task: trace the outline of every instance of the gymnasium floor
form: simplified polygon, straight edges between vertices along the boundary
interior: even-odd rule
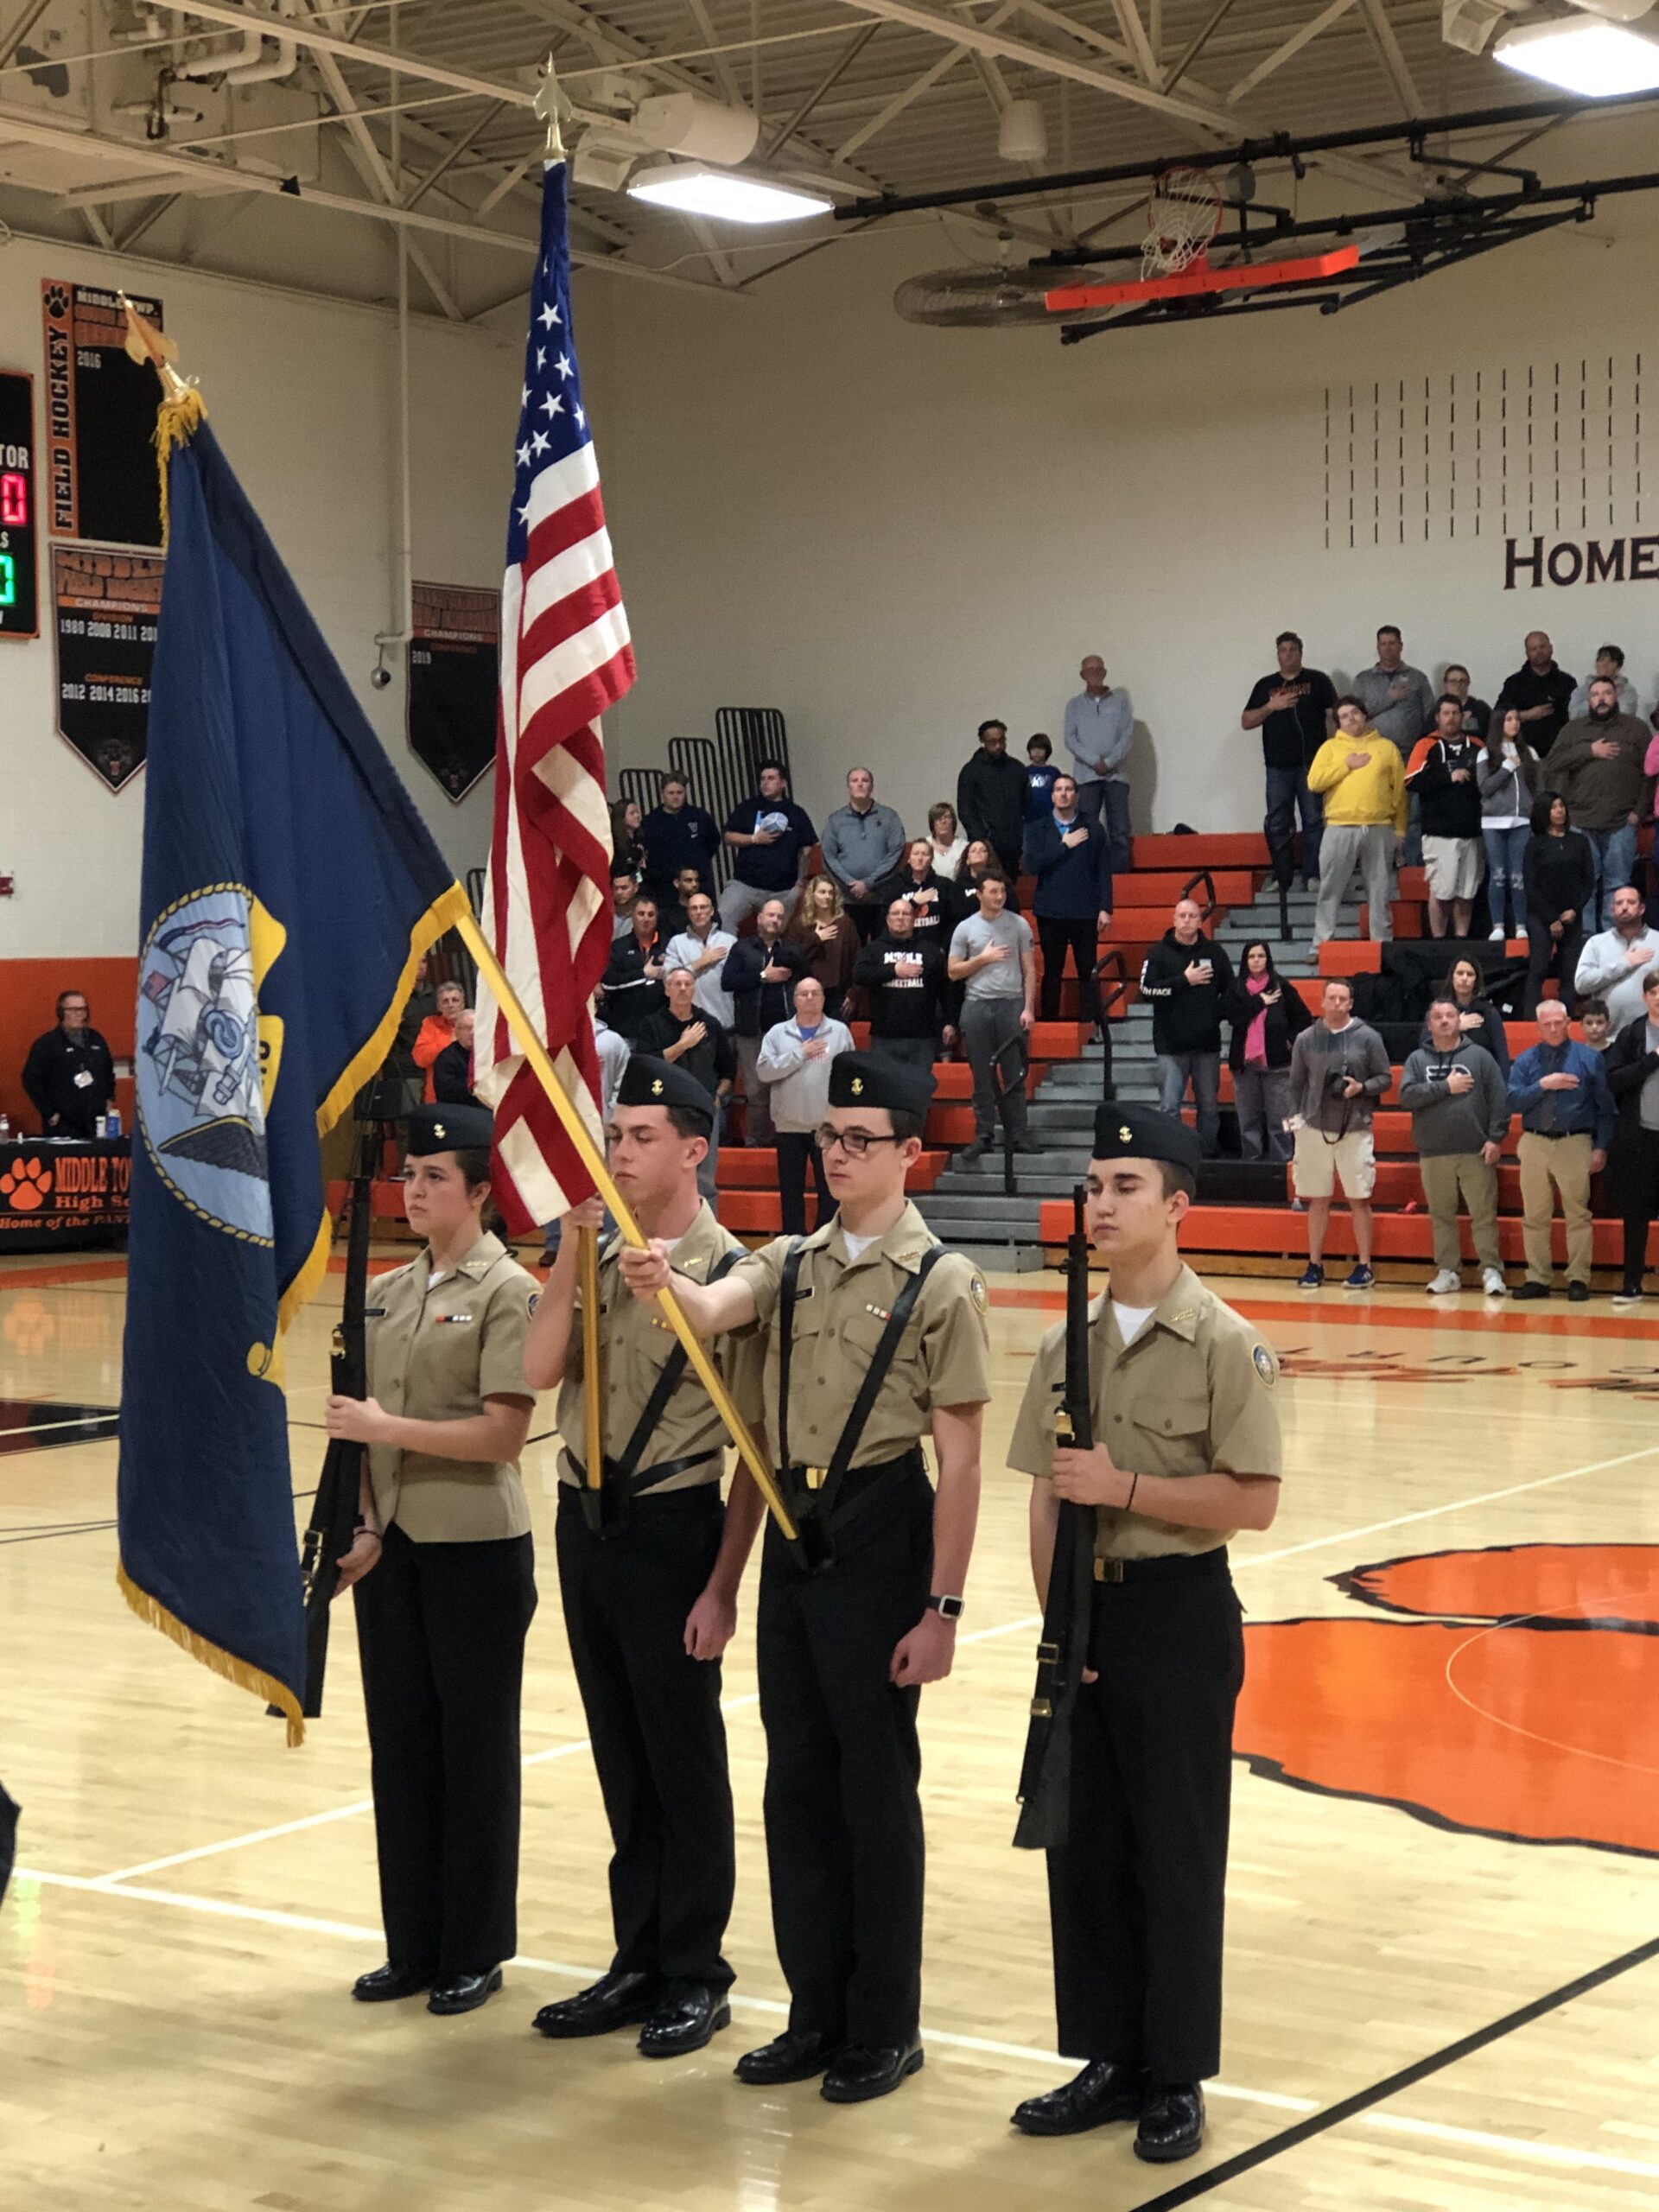
[[[296,1753],[257,1708],[130,1618],[114,1588],[114,1444],[94,1418],[118,1401],[123,1269],[102,1257],[0,1273],[0,1775],[23,1806],[20,1873],[0,1921],[0,2204],[86,2212],[417,2212],[604,2205],[718,2212],[1153,2208],[1595,2208],[1659,2205],[1659,1560],[1649,1500],[1659,1479],[1652,1321],[1592,1307],[1447,1311],[1400,1292],[1307,1300],[1275,1281],[1231,1287],[1281,1356],[1287,1469],[1277,1525],[1235,1548],[1250,1649],[1235,1795],[1225,2058],[1203,2159],[1160,2174],[1134,2161],[1126,2128],[1051,2144],[1014,2137],[1005,2120],[1018,2098],[1063,2078],[1052,2035],[1041,1862],[1008,1847],[1034,1634],[1024,1545],[1024,1484],[1001,1464],[1030,1349],[1058,1306],[1058,1277],[994,1282],[997,1398],[988,1421],[984,1512],[957,1672],[922,1703],[931,1853],[925,2072],[891,2101],[838,2112],[807,2087],[758,2094],[729,2078],[739,2051],[776,2031],[783,1993],[770,1942],[759,1812],[762,1755],[747,1612],[725,1676],[740,1821],[735,2024],[706,2054],[677,2065],[640,2062],[626,2037],[555,2047],[530,2032],[531,2012],[606,1964],[605,1837],[550,1574],[551,1446],[533,1446],[528,1465],[544,1562],[527,1681],[522,1957],[482,2013],[441,2023],[416,2006],[356,2008],[349,1980],[381,1955],[350,1610],[338,1611],[327,1714]],[[314,1476],[334,1276],[289,1351],[296,1486]]]

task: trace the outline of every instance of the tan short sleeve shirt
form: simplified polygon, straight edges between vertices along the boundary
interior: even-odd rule
[[[409,1266],[370,1281],[366,1311],[370,1392],[391,1415],[439,1421],[477,1415],[493,1395],[534,1399],[524,1375],[524,1345],[537,1284],[493,1235],[486,1235],[454,1271],[431,1285],[429,1255],[424,1252]],[[376,1508],[383,1527],[396,1522],[415,1541],[479,1541],[516,1536],[529,1531],[530,1516],[518,1464],[470,1462],[373,1446],[369,1458]]]
[[[677,1339],[655,1302],[636,1300],[620,1282],[619,1239],[601,1260],[600,1281],[605,1370],[605,1451],[609,1459],[620,1457],[651,1399],[664,1365],[677,1349]],[[689,1363],[637,1463],[637,1471],[699,1453],[701,1462],[650,1486],[654,1496],[721,1480],[728,1435],[723,1421]],[[573,1486],[582,1480],[576,1462],[586,1457],[586,1383],[579,1292],[556,1419],[564,1446],[559,1456],[559,1479]],[[752,1427],[760,1421],[763,1342],[759,1325],[716,1339],[709,1349],[740,1413]],[[706,1202],[670,1255],[672,1267],[696,1282],[704,1282],[726,1251],[744,1251],[740,1241],[721,1227]]]
[[[1279,1369],[1271,1348],[1185,1267],[1131,1344],[1124,1347],[1108,1293],[1094,1302],[1090,1320],[1090,1399],[1096,1440],[1106,1445],[1116,1466],[1138,1474],[1177,1478],[1215,1472],[1280,1477],[1283,1452],[1274,1396]],[[1061,1323],[1046,1332],[1033,1366],[1009,1449],[1010,1467],[1045,1479],[1052,1473],[1056,1418],[1064,1382],[1065,1330]],[[1096,1557],[1128,1560],[1211,1550],[1227,1543],[1234,1532],[1185,1526],[1104,1506],[1096,1510]]]
[[[787,1427],[788,1455],[797,1464],[827,1466],[899,1293],[938,1240],[909,1203],[892,1229],[852,1259],[838,1217],[804,1241],[795,1306]],[[897,1458],[926,1434],[937,1408],[988,1402],[990,1396],[987,1292],[979,1271],[962,1255],[949,1252],[931,1268],[851,1463],[862,1467]],[[789,1239],[777,1239],[739,1263],[734,1276],[751,1287],[766,1336],[765,1389],[767,1434],[775,1458],[779,1456],[780,1335],[773,1323]]]

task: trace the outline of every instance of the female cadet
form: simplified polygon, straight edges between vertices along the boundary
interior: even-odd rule
[[[520,1805],[519,1710],[524,1639],[537,1603],[529,1513],[518,1465],[535,1402],[524,1382],[523,1352],[536,1283],[485,1227],[492,1116],[482,1108],[425,1106],[411,1113],[404,1199],[408,1221],[428,1242],[414,1262],[374,1281],[368,1313],[369,1397],[328,1400],[328,1433],[368,1445],[359,1529],[340,1574],[354,1589],[368,1726],[387,1964],[358,1979],[353,1994],[364,2003],[429,1992],[428,2010],[446,2014],[474,2010],[501,1984],[501,1962],[514,1953]]]

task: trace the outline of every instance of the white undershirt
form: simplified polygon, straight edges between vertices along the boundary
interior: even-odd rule
[[[1156,1310],[1155,1306],[1135,1307],[1128,1306],[1114,1299],[1112,1302],[1112,1310],[1116,1319],[1123,1344],[1126,1348],[1137,1338]]]
[[[855,1236],[845,1230],[844,1226],[842,1233],[849,1261],[856,1262],[866,1249],[880,1240],[880,1232],[873,1235]]]

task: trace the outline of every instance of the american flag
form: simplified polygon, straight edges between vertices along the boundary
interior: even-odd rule
[[[545,1042],[565,1090],[597,1138],[601,1128],[599,1074],[588,1002],[610,957],[612,845],[599,715],[632,685],[634,661],[603,511],[595,454],[582,398],[570,315],[566,166],[559,159],[544,169],[541,250],[533,282],[503,601],[494,823],[482,923],[504,972]],[[495,1109],[495,1198],[516,1233],[551,1221],[591,1192],[592,1183],[528,1063],[515,1051],[506,1020],[480,978],[474,1047],[474,1090]]]

